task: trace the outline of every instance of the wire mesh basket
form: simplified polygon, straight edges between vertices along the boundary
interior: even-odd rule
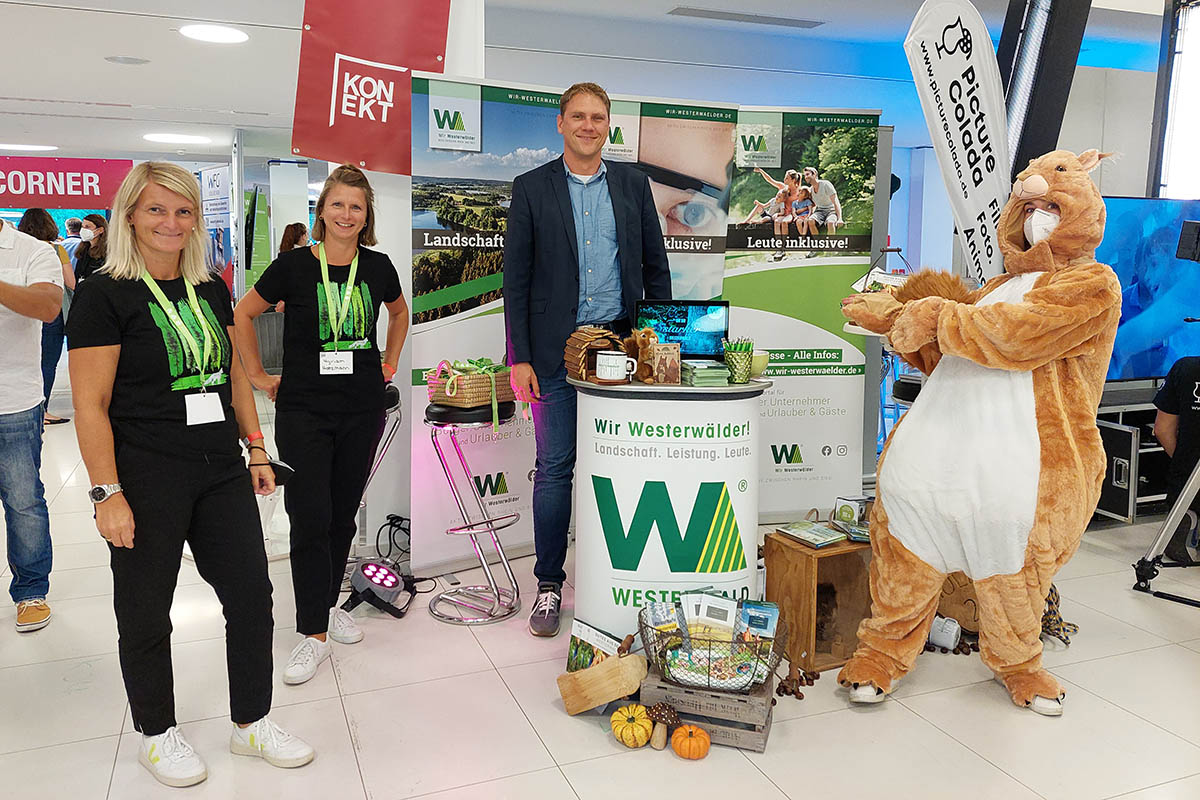
[[[680,630],[661,630],[649,624],[649,608],[643,607],[639,613],[639,632],[650,668],[665,680],[678,685],[722,691],[747,693],[774,673],[785,651],[788,631],[784,620],[778,621],[774,639],[768,640],[736,638],[732,641],[685,634]]]

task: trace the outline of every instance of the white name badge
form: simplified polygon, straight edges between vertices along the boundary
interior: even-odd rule
[[[353,373],[353,352],[323,352],[319,353],[320,375],[348,375]]]
[[[226,421],[224,410],[219,394],[214,392],[198,393],[185,395],[186,413],[186,421],[188,426]]]

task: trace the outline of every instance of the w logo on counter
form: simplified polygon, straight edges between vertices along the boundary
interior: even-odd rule
[[[798,444],[788,444],[776,445],[772,444],[771,448],[773,460],[776,465],[787,464],[804,464],[802,450]]]
[[[704,482],[700,484],[683,534],[665,481],[649,481],[644,484],[628,530],[623,524],[611,478],[592,475],[592,483],[602,527],[613,568],[635,572],[639,568],[652,529],[657,528],[670,570],[682,573],[724,573],[745,569],[747,563],[727,485],[723,482]]]
[[[505,495],[508,491],[506,476],[504,472],[479,476],[473,476],[476,487],[481,497]]]

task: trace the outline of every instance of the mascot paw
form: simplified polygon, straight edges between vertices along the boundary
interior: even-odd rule
[[[938,297],[929,297],[907,304],[897,317],[888,337],[893,348],[899,352],[906,353],[916,352],[923,346],[936,340],[938,320],[942,307],[949,301]]]
[[[842,314],[859,326],[877,334],[886,334],[904,307],[891,294],[885,291],[850,296],[843,300]]]
[[[851,690],[851,702],[880,702],[892,688],[892,679],[884,669],[870,661],[856,656],[846,663],[838,675],[838,684]]]
[[[1008,690],[1015,705],[1029,708],[1037,713],[1048,716],[1058,716],[1062,714],[1062,698],[1066,695],[1057,680],[1044,669],[1033,672],[1023,672],[997,677],[997,681],[1002,683]]]

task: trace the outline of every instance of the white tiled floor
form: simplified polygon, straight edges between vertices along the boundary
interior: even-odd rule
[[[1069,690],[1064,718],[1047,720],[1013,706],[976,657],[925,654],[890,701],[870,708],[849,708],[830,673],[806,691],[806,700],[780,699],[768,751],[760,755],[717,747],[705,761],[691,763],[647,749],[629,752],[613,739],[603,714],[565,715],[554,679],[563,669],[567,637],[532,640],[522,617],[474,630],[439,624],[425,613],[423,596],[409,616],[398,621],[370,610],[357,612],[367,637],[359,646],[334,646],[333,664],[301,688],[276,683],[274,718],[317,745],[318,759],[309,767],[288,772],[229,755],[223,621],[214,595],[189,563],[182,566],[172,617],[178,718],[209,764],[210,778],[187,796],[465,800],[604,798],[621,793],[660,797],[801,798],[835,796],[897,800],[947,797],[1164,800],[1200,799],[1200,611],[1132,592],[1131,562],[1143,553],[1158,527],[1153,522],[1131,527],[1098,525],[1058,579],[1065,617],[1081,626],[1070,647],[1048,642],[1045,661]],[[136,746],[118,666],[109,570],[82,489],[87,483],[70,424],[47,429],[44,466],[56,559],[51,595],[55,617],[48,629],[23,636],[12,631],[12,608],[0,602],[0,795],[25,800],[171,797],[177,793],[155,783],[136,762]],[[290,574],[285,561],[270,564],[275,590],[277,674],[295,638]],[[1167,571],[1154,587],[1200,597],[1200,569]],[[526,600],[534,589],[531,558],[513,563]],[[564,597],[568,622],[575,595],[568,584]]]

